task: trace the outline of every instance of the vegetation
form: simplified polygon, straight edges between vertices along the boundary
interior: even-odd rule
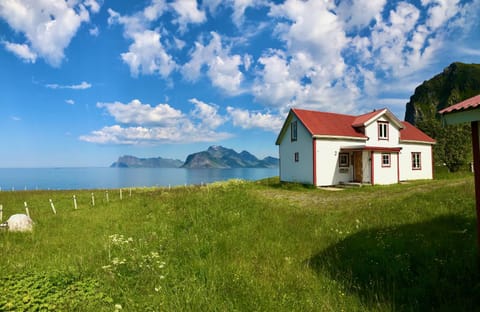
[[[123,201],[115,190],[110,190],[108,203],[103,191],[94,191],[97,205],[91,206],[91,191],[50,191],[0,192],[0,200],[5,216],[23,212],[23,202],[27,201],[35,226],[32,234],[0,232],[0,310],[110,311],[122,309],[126,311],[334,311],[446,310],[469,311],[480,305],[480,274],[477,264],[476,233],[473,177],[469,174],[456,175],[441,173],[446,178],[391,186],[379,186],[333,191],[292,184],[280,184],[277,178],[254,182],[233,181],[200,187],[183,187],[168,189],[134,189],[130,198],[128,190],[123,190]],[[58,214],[53,214],[49,204],[50,197],[54,202]],[[74,210],[72,197],[75,193],[79,208]]]
[[[457,62],[453,63],[442,72],[434,77],[418,86],[407,104],[406,109],[405,120],[415,125],[429,135],[437,140],[437,144],[434,147],[434,153],[435,163],[441,164],[445,163],[451,172],[455,172],[466,166],[472,159],[470,131],[470,124],[454,126],[443,126],[438,111],[444,108],[460,102],[476,95],[480,94],[480,64],[465,64]]]

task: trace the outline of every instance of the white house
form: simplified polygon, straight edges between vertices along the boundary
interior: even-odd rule
[[[318,186],[326,186],[349,182],[356,182],[372,184],[391,184],[406,180],[425,179],[433,179],[433,160],[432,147],[436,141],[409,123],[400,121],[388,109],[384,109],[357,116],[330,113],[299,109],[291,109],[275,143],[279,146],[280,164],[280,180],[284,181],[311,184]]]

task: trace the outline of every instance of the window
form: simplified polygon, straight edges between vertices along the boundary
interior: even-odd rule
[[[382,167],[390,167],[391,165],[391,154],[389,153],[383,153],[381,154],[382,158]]]
[[[340,153],[339,156],[339,167],[343,168],[348,167],[349,167],[349,154],[347,153]]]
[[[388,122],[378,122],[378,139],[381,140],[387,140],[389,139],[388,126],[389,126]]]
[[[297,141],[297,121],[295,121],[291,123],[291,141]]]
[[[412,152],[412,170],[421,170],[421,153],[419,152]]]
[[[295,162],[299,162],[299,154],[300,153],[296,152],[294,154],[294,160]]]

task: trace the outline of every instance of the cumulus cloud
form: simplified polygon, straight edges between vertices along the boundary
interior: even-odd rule
[[[140,74],[157,74],[165,78],[175,69],[177,65],[170,54],[168,54],[162,41],[161,29],[150,29],[150,23],[158,19],[168,7],[164,0],[155,0],[142,11],[136,13],[130,16],[123,16],[111,9],[108,10],[109,15],[108,22],[110,25],[117,24],[123,25],[124,29],[124,36],[133,41],[128,51],[121,54],[122,60],[130,67],[130,71],[133,76],[137,76]]]
[[[92,131],[90,134],[81,136],[80,140],[93,143],[104,144],[149,144],[172,143],[213,142],[231,137],[231,133],[217,131],[218,127],[224,123],[225,118],[218,114],[218,106],[208,104],[196,99],[189,100],[195,107],[188,115],[178,110],[173,108],[168,104],[159,104],[155,107],[148,104],[143,104],[138,100],[133,100],[129,103],[125,104],[120,102],[106,103],[98,103],[96,107],[104,109],[118,124],[110,126],[106,126],[99,130]]]
[[[244,129],[248,129],[257,128],[264,130],[269,131],[276,133],[280,130],[283,124],[284,120],[284,116],[274,115],[269,113],[253,112],[246,110],[227,106],[227,111],[233,122],[233,126],[238,126]]]
[[[5,48],[9,51],[13,53],[18,57],[22,59],[24,62],[31,63],[35,63],[35,62],[37,58],[37,54],[31,50],[29,46],[26,44],[18,44],[5,41],[4,44]]]
[[[81,1],[65,1],[47,0],[43,1],[29,0],[20,0],[16,1],[0,1],[0,18],[4,19],[14,31],[24,34],[25,38],[25,42],[19,43],[11,43],[6,45],[7,49],[26,61],[33,62],[38,56],[44,59],[50,64],[56,67],[60,65],[64,57],[64,51],[83,22],[89,22],[90,12],[95,13],[99,11],[99,6],[97,2],[93,0]]]
[[[92,86],[90,83],[83,81],[79,84],[69,85],[51,84],[46,84],[45,87],[52,89],[66,89],[79,90],[83,90],[91,88]]]
[[[192,23],[196,24],[206,22],[206,17],[205,12],[198,9],[196,0],[184,0],[180,1],[177,1],[170,4],[170,5],[179,16],[173,21],[179,25],[179,32],[185,32],[188,24]]]
[[[114,118],[116,122],[126,124],[149,125],[164,125],[176,123],[179,119],[184,117],[181,111],[177,110],[166,104],[159,104],[154,107],[148,104],[143,104],[137,99],[135,99],[126,104],[120,102],[106,103],[97,103],[97,108],[105,108],[109,114]]]
[[[65,99],[65,103],[69,104],[70,105],[74,105],[75,103],[75,101],[71,99],[67,99],[66,101]]]
[[[229,48],[223,46],[221,38],[219,34],[215,32],[211,32],[212,38],[206,46],[199,42],[195,42],[195,48],[191,53],[191,59],[182,68],[182,72],[185,78],[190,81],[195,81],[200,77],[203,67],[207,67],[207,75],[210,79],[213,85],[220,88],[229,94],[233,95],[241,93],[241,84],[243,80],[243,74],[239,68],[243,63],[242,58],[236,54],[231,56]]]

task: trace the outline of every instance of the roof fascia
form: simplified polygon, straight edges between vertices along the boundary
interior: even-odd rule
[[[418,140],[399,140],[400,143],[406,143],[423,144],[434,145],[437,143],[435,142],[424,141]]]
[[[347,140],[362,141],[366,141],[369,139],[367,138],[358,137],[344,136],[326,135],[313,135],[312,138],[317,139],[326,139],[343,140]]]
[[[385,115],[400,129],[402,129],[405,127],[404,126],[400,120],[391,112],[386,108],[385,108],[379,112],[379,113],[375,115],[366,122],[364,124],[365,127],[369,125],[382,116]]]

